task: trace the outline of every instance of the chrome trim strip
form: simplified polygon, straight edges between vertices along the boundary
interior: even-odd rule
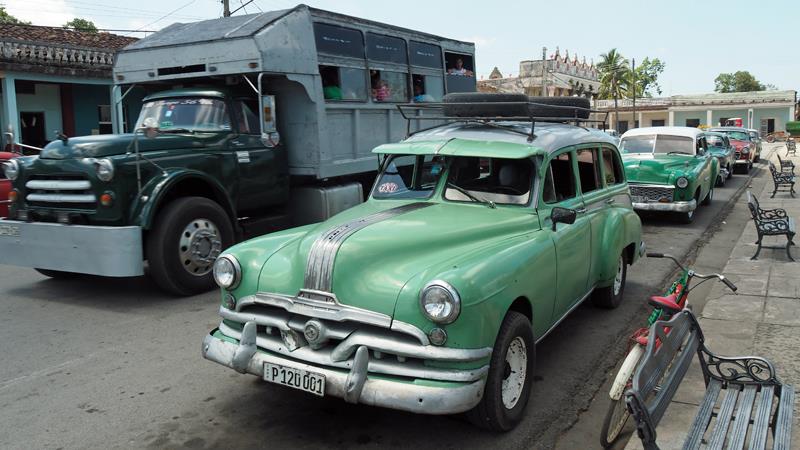
[[[415,326],[398,320],[393,320],[390,328],[391,330],[400,332],[414,336],[420,341],[422,345],[430,345],[429,337],[421,330]]]
[[[540,342],[551,332],[568,316],[578,307],[591,295],[594,290],[596,286],[593,286],[587,293],[566,312],[562,317],[547,330],[545,332],[542,336],[535,340],[535,344],[538,344]]]
[[[92,194],[41,194],[31,193],[26,196],[26,200],[30,202],[46,202],[69,203],[93,203],[96,201],[96,197]]]
[[[350,306],[340,304],[333,294],[302,290],[297,296],[293,296],[270,293],[258,293],[254,295],[243,297],[237,304],[237,311],[241,311],[243,307],[260,304],[282,308],[290,313],[340,322],[349,320],[374,325],[385,328],[390,328],[392,320],[390,316],[384,314]],[[329,302],[303,296],[313,294],[323,294],[332,300]]]
[[[86,190],[91,188],[91,183],[87,180],[31,180],[26,183],[25,187],[29,189],[56,190]]]
[[[630,182],[628,183],[629,187],[655,188],[672,189],[673,191],[676,187],[668,184],[649,184]]]
[[[633,202],[633,208],[635,209],[649,211],[683,212],[687,212],[695,210],[697,206],[697,202],[694,199],[690,201],[672,202],[665,203],[659,202],[653,202],[641,203]]]
[[[433,203],[421,202],[416,202],[389,209],[355,219],[335,227],[323,233],[312,245],[308,255],[304,283],[306,289],[330,292],[331,288],[333,267],[336,255],[346,239],[358,231],[368,226],[397,216],[406,213],[430,206]]]

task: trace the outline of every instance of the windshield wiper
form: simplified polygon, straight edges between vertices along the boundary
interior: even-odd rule
[[[686,152],[682,151],[671,151],[666,153],[668,154],[666,155],[675,154],[681,154],[690,155],[691,157],[691,153]]]
[[[194,135],[195,131],[191,129],[185,128],[175,127],[177,128],[171,128],[158,130],[162,133],[190,133]]]
[[[491,201],[478,198],[463,188],[451,182],[447,182],[447,186],[452,188],[456,190],[470,199],[475,202],[481,203],[486,205],[493,209],[497,208],[496,207],[495,203]]]

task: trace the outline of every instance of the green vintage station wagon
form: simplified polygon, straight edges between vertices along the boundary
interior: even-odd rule
[[[570,312],[588,298],[602,308],[615,308],[622,299],[628,265],[635,263],[644,251],[640,221],[632,208],[620,156],[612,138],[601,131],[562,123],[546,123],[524,118],[497,117],[497,104],[482,116],[482,106],[460,109],[444,103],[446,114],[456,118],[412,134],[404,141],[375,148],[381,168],[367,201],[323,222],[267,235],[228,248],[214,266],[215,279],[222,289],[221,323],[203,339],[203,357],[233,369],[314,394],[340,397],[347,401],[427,414],[453,414],[467,411],[476,424],[495,430],[509,430],[522,419],[532,384],[536,346]],[[473,98],[485,101],[487,94],[461,94],[458,98],[463,106]]]
[[[629,182],[634,209],[646,211],[661,211],[673,213],[686,223],[691,223],[697,206],[710,204],[713,198],[713,192],[720,170],[719,160],[709,151],[705,133],[700,129],[688,127],[645,127],[627,131],[621,138],[620,147],[622,151],[626,176]]]

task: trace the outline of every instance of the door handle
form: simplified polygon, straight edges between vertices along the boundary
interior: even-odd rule
[[[615,203],[615,199],[613,198],[611,198],[606,200],[606,204],[610,204],[608,205]]]
[[[587,212],[587,209],[585,207],[581,207],[583,208],[576,209],[576,213],[578,213],[582,214]]]

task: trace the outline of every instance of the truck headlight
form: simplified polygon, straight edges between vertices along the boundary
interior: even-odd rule
[[[423,313],[427,318],[434,322],[441,324],[447,324],[451,323],[457,319],[460,313],[461,303],[459,294],[451,285],[443,281],[436,280],[427,284],[422,290],[420,294],[420,306]]]
[[[677,187],[682,189],[687,187],[689,183],[688,179],[685,177],[681,177],[677,179],[676,183]]]
[[[110,159],[100,159],[95,161],[95,165],[97,177],[102,181],[107,182],[112,180],[114,175],[114,165]]]
[[[227,254],[218,257],[213,266],[213,276],[216,283],[222,288],[228,290],[236,289],[241,279],[241,267],[237,259],[231,255]]]
[[[19,173],[19,163],[15,159],[11,159],[3,164],[3,168],[4,172],[6,178],[12,181],[17,180]]]

